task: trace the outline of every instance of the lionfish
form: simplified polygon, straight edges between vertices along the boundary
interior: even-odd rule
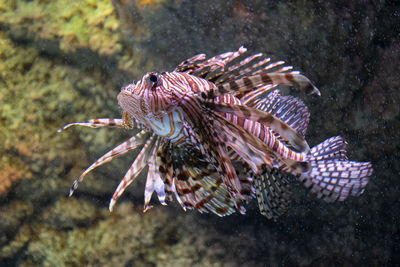
[[[343,201],[349,196],[359,196],[364,190],[372,171],[371,163],[349,161],[346,155],[346,143],[341,136],[332,137],[311,149],[306,141],[305,136],[309,120],[309,111],[302,101],[292,96],[283,96],[274,88],[279,85],[295,86],[305,93],[320,95],[319,90],[304,76],[290,66],[283,66],[283,61],[272,63],[260,53],[245,57],[246,48],[240,47],[238,51],[225,53],[209,58],[204,54],[199,54],[180,63],[173,72],[147,73],[140,81],[124,86],[118,96],[118,102],[123,111],[122,119],[103,118],[68,124],[58,131],[63,130],[73,125],[95,128],[102,127],[139,128],[140,132],[102,156],[83,172],[70,189],[70,196],[90,171],[132,150],[142,148],[138,155],[113,194],[109,207],[111,212],[117,200],[143,169],[149,167],[144,194],[144,211],[151,209],[150,200],[155,190],[161,204],[166,205],[166,200],[172,201],[174,197],[184,209],[196,209],[201,212],[211,212],[221,217],[236,212],[245,213],[244,204],[253,198],[257,199],[260,212],[268,218],[275,220],[287,210],[290,200],[290,177],[296,177],[318,197],[328,202]]]

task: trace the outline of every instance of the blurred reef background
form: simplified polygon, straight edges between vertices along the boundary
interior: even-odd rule
[[[400,5],[394,1],[316,1],[292,0],[283,2],[259,0],[250,1],[216,0],[0,0],[0,266],[314,266],[387,266],[400,264],[400,184],[399,180],[400,166]],[[349,143],[349,159],[373,162],[374,172],[364,194],[341,203],[328,204],[316,199],[299,183],[293,182],[293,202],[288,213],[277,222],[269,221],[259,214],[255,201],[247,206],[247,214],[222,218],[193,211],[184,213],[175,203],[163,208],[158,204],[146,214],[142,213],[144,181],[135,182],[117,204],[115,212],[108,213],[108,201],[136,153],[114,161],[89,174],[71,199],[67,197],[72,182],[90,163],[130,135],[127,130],[74,128],[59,134],[56,130],[68,123],[93,118],[122,116],[115,97],[122,86],[141,77],[147,71],[167,71],[186,58],[203,52],[208,55],[237,50],[242,44],[254,53],[263,52],[275,60],[284,60],[312,80],[322,93],[321,98],[297,94],[310,108],[311,120],[307,138],[312,146],[332,136],[343,135]]]

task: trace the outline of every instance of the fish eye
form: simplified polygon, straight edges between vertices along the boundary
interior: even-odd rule
[[[157,83],[158,81],[158,77],[156,75],[152,74],[149,76],[149,80],[154,83]]]

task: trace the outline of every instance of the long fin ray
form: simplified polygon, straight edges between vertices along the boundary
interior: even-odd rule
[[[271,114],[258,109],[244,106],[240,105],[231,105],[231,104],[206,101],[202,100],[202,104],[213,111],[225,113],[230,113],[242,118],[256,121],[263,124],[278,133],[292,145],[297,151],[307,153],[310,149],[308,145],[303,136],[296,131],[284,122],[278,118]]]
[[[73,185],[70,190],[69,196],[71,196],[78,186],[83,180],[86,174],[87,174],[96,168],[116,158],[121,156],[134,149],[144,144],[150,133],[142,131],[136,135],[132,137],[118,146],[114,148],[105,154],[97,160],[82,173],[79,178],[74,181]]]
[[[144,196],[144,212],[148,211],[148,210],[153,207],[149,205],[153,193],[155,190],[159,200],[162,205],[166,205],[165,199],[166,197],[163,179],[162,181],[161,175],[159,171],[158,164],[156,158],[155,150],[159,148],[159,144],[160,140],[157,140],[154,146],[154,149],[148,154],[152,155],[149,160],[148,163],[149,168],[146,181]]]
[[[299,87],[301,91],[303,91],[308,94],[315,94],[320,95],[319,90],[313,85],[309,79],[302,75],[297,72],[282,73],[276,72],[271,73],[265,73],[254,75],[247,77],[228,82],[218,85],[216,89],[211,90],[206,94],[206,98],[213,99],[211,98],[229,93],[237,94],[238,93],[245,94],[254,90],[258,88],[269,84],[276,85],[284,85],[295,86]]]
[[[204,122],[206,127],[199,129],[198,127],[199,135],[203,139],[203,143],[208,144],[207,150],[211,153],[213,157],[218,163],[216,166],[219,173],[225,178],[224,182],[227,186],[228,190],[233,198],[237,195],[241,196],[240,192],[241,188],[240,182],[232,163],[228,154],[227,149],[224,143],[225,141],[224,136],[220,136],[221,132],[215,129],[221,129],[216,125],[214,125],[215,120],[215,116],[207,116],[208,122]],[[210,122],[214,122],[211,125]]]
[[[137,176],[143,169],[147,165],[150,158],[153,154],[154,147],[157,140],[157,136],[153,135],[152,137],[148,139],[144,146],[131,166],[128,170],[116,189],[110,201],[109,210],[112,211],[115,204],[118,199],[123,193],[126,189],[134,180]]]

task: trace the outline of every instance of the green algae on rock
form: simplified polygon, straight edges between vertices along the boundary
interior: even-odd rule
[[[88,48],[101,54],[109,55],[121,51],[121,46],[118,33],[119,23],[116,17],[111,0],[103,0],[99,1],[91,0],[87,0],[31,1],[16,0],[12,1],[0,0],[0,10],[4,10],[0,17],[0,23],[8,25],[15,34],[31,36],[35,39],[40,38],[50,40],[60,40],[60,48],[64,51],[74,51],[78,48]]]
[[[0,98],[3,103],[0,112],[0,137],[2,141],[0,145],[0,168],[2,173],[0,182],[1,194],[7,193],[10,188],[10,184],[22,179],[34,176],[42,179],[32,179],[31,187],[45,178],[55,177],[62,173],[78,159],[82,159],[86,157],[81,149],[76,146],[65,148],[63,144],[70,136],[58,135],[56,130],[66,121],[78,117],[83,118],[88,116],[84,112],[90,110],[105,114],[104,107],[110,106],[109,110],[113,110],[114,101],[107,99],[114,99],[113,89],[114,85],[110,82],[96,70],[84,71],[49,60],[41,57],[35,48],[15,47],[4,33],[0,33],[0,71],[1,75],[0,84]],[[87,138],[97,139],[92,134],[98,135],[98,133],[87,133]],[[118,139],[118,138],[103,134],[104,138]],[[53,189],[57,189],[57,185],[53,183]],[[83,91],[87,96],[81,96]],[[91,72],[91,76],[84,75]]]
[[[26,250],[20,266],[30,266],[34,265],[47,266],[158,266],[211,266],[220,266],[216,257],[222,247],[222,243],[215,244],[214,250],[208,249],[208,243],[216,237],[204,231],[200,231],[201,238],[195,238],[190,233],[191,229],[185,218],[177,218],[157,208],[153,209],[150,216],[145,215],[136,207],[129,203],[124,203],[117,207],[115,211],[110,216],[105,208],[101,210],[92,203],[79,201],[75,201],[73,205],[67,204],[73,210],[65,218],[72,216],[76,213],[80,214],[79,207],[83,204],[94,211],[104,215],[96,220],[90,225],[75,227],[67,231],[59,231],[56,226],[43,222],[48,220],[46,215],[40,219],[33,227],[33,234],[37,237],[29,243]],[[63,213],[66,202],[50,208],[49,212]],[[182,227],[176,227],[177,223]]]

